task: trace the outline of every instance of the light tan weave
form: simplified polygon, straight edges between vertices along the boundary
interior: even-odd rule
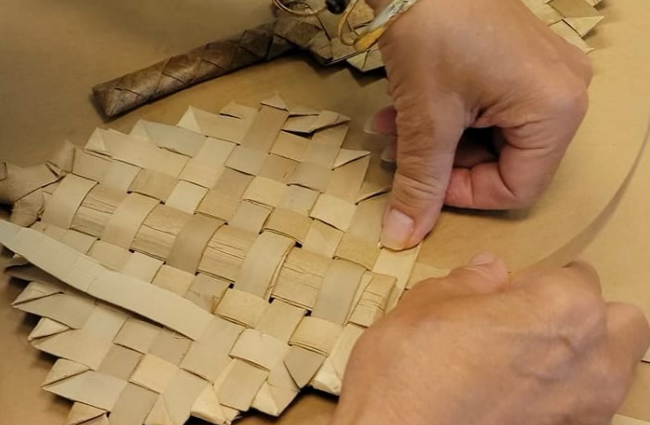
[[[342,149],[350,119],[336,113],[292,106],[276,95],[257,108],[230,103],[218,116],[191,107],[176,126],[140,121],[129,135],[110,130],[96,130],[83,150],[69,145],[49,164],[25,170],[4,164],[0,169],[0,201],[16,203],[11,219],[28,229],[0,221],[0,242],[17,254],[6,272],[31,282],[14,303],[16,308],[43,317],[29,337],[35,348],[59,357],[44,385],[45,390],[75,401],[68,423],[79,424],[107,416],[110,423],[183,424],[191,415],[216,424],[228,423],[250,408],[278,416],[306,385],[337,395],[350,350],[364,330],[394,305],[412,281],[446,272],[417,262],[418,247],[401,253],[378,248],[381,219],[391,174],[369,172],[370,152]]]

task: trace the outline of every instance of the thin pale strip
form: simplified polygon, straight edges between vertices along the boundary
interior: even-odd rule
[[[294,246],[294,241],[287,237],[270,232],[263,232],[256,240],[243,263],[242,267],[236,280],[234,288],[243,291],[250,293],[265,299],[269,297],[281,266],[290,249]]]
[[[23,256],[36,266],[45,270],[64,282],[99,299],[121,307],[157,322],[193,339],[200,337],[205,330],[212,316],[191,302],[141,280],[124,274],[108,270],[90,259],[59,242],[55,241],[40,233],[30,229],[20,229],[18,235],[9,231],[9,235],[14,234],[15,238],[5,237],[4,229],[12,229],[18,227],[10,223],[0,222],[0,242],[16,253]]]
[[[200,215],[193,215],[187,224],[179,234],[176,239],[167,260],[169,265],[191,273],[195,273],[208,243],[220,226],[225,223],[221,220],[215,219]]]
[[[113,408],[119,397],[122,391],[126,386],[127,382],[108,375],[102,374],[92,371],[87,371],[73,377],[44,386],[45,390],[67,399],[84,403],[97,408],[109,411]]]
[[[381,250],[380,255],[372,271],[378,273],[397,277],[395,292],[394,290],[387,305],[387,310],[393,309],[401,297],[405,289],[408,282],[420,250],[421,244],[408,250],[396,252],[385,248]]]
[[[130,249],[134,239],[143,222],[151,212],[159,203],[157,200],[144,196],[136,194],[130,194],[123,200],[109,220],[102,236],[102,240],[122,247],[126,249]]]
[[[288,112],[263,105],[257,114],[250,127],[241,142],[242,145],[248,147],[265,152],[269,152],[289,115]]]
[[[351,312],[353,301],[362,277],[365,272],[365,268],[361,266],[342,260],[334,260],[330,265],[327,271],[312,312],[312,317],[322,319],[340,325],[344,325]]]
[[[90,191],[97,183],[97,182],[70,174],[63,179],[46,206],[42,216],[42,222],[52,224],[65,229],[70,228],[75,214]]]

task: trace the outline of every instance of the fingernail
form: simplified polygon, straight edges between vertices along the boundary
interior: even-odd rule
[[[489,252],[484,252],[478,254],[472,258],[468,265],[475,266],[488,265],[493,263],[497,260],[496,259],[495,255]]]
[[[381,237],[381,244],[385,247],[396,250],[400,250],[406,248],[414,230],[414,220],[407,215],[396,209],[391,209],[384,219]]]
[[[390,163],[395,163],[396,161],[396,155],[394,142],[392,142],[387,146],[386,146],[382,152],[380,157],[382,161]]]
[[[373,135],[377,135],[380,134],[375,128],[375,117],[373,114],[365,123],[363,129],[364,133]]]

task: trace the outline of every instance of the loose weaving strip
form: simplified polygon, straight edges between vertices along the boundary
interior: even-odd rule
[[[77,253],[64,245],[30,229],[20,229],[10,238],[3,238],[3,244],[13,251],[25,257],[32,263],[80,290],[97,298],[152,319],[192,338],[198,338],[209,322],[210,315],[187,301],[147,283],[125,275],[107,270],[89,258]],[[4,235],[14,233],[10,223],[0,222],[0,233]],[[67,255],[52,260],[51,252],[65,252]],[[64,257],[68,261],[60,261]]]

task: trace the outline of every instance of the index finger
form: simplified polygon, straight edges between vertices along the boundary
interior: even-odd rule
[[[576,260],[563,267],[559,268],[528,271],[525,270],[515,274],[513,278],[513,285],[524,285],[534,283],[554,283],[559,281],[565,284],[570,284],[575,287],[581,288],[597,296],[601,296],[602,292],[600,278],[595,268],[587,262],[582,260]]]
[[[564,153],[564,147],[559,147],[544,149],[522,149],[506,144],[503,148],[497,161],[480,163],[470,168],[453,168],[445,200],[446,205],[463,208],[484,209],[512,209],[528,207],[547,187],[552,179]]]
[[[452,172],[445,201],[450,206],[481,209],[507,209],[529,207],[547,187],[552,179],[569,144],[573,138],[586,113],[588,100],[585,87],[573,86],[560,91],[555,97],[522,101],[520,105],[511,106],[503,115],[495,117],[488,123],[496,128],[494,137],[503,144],[498,160],[494,162],[479,164],[471,168],[455,168]]]

